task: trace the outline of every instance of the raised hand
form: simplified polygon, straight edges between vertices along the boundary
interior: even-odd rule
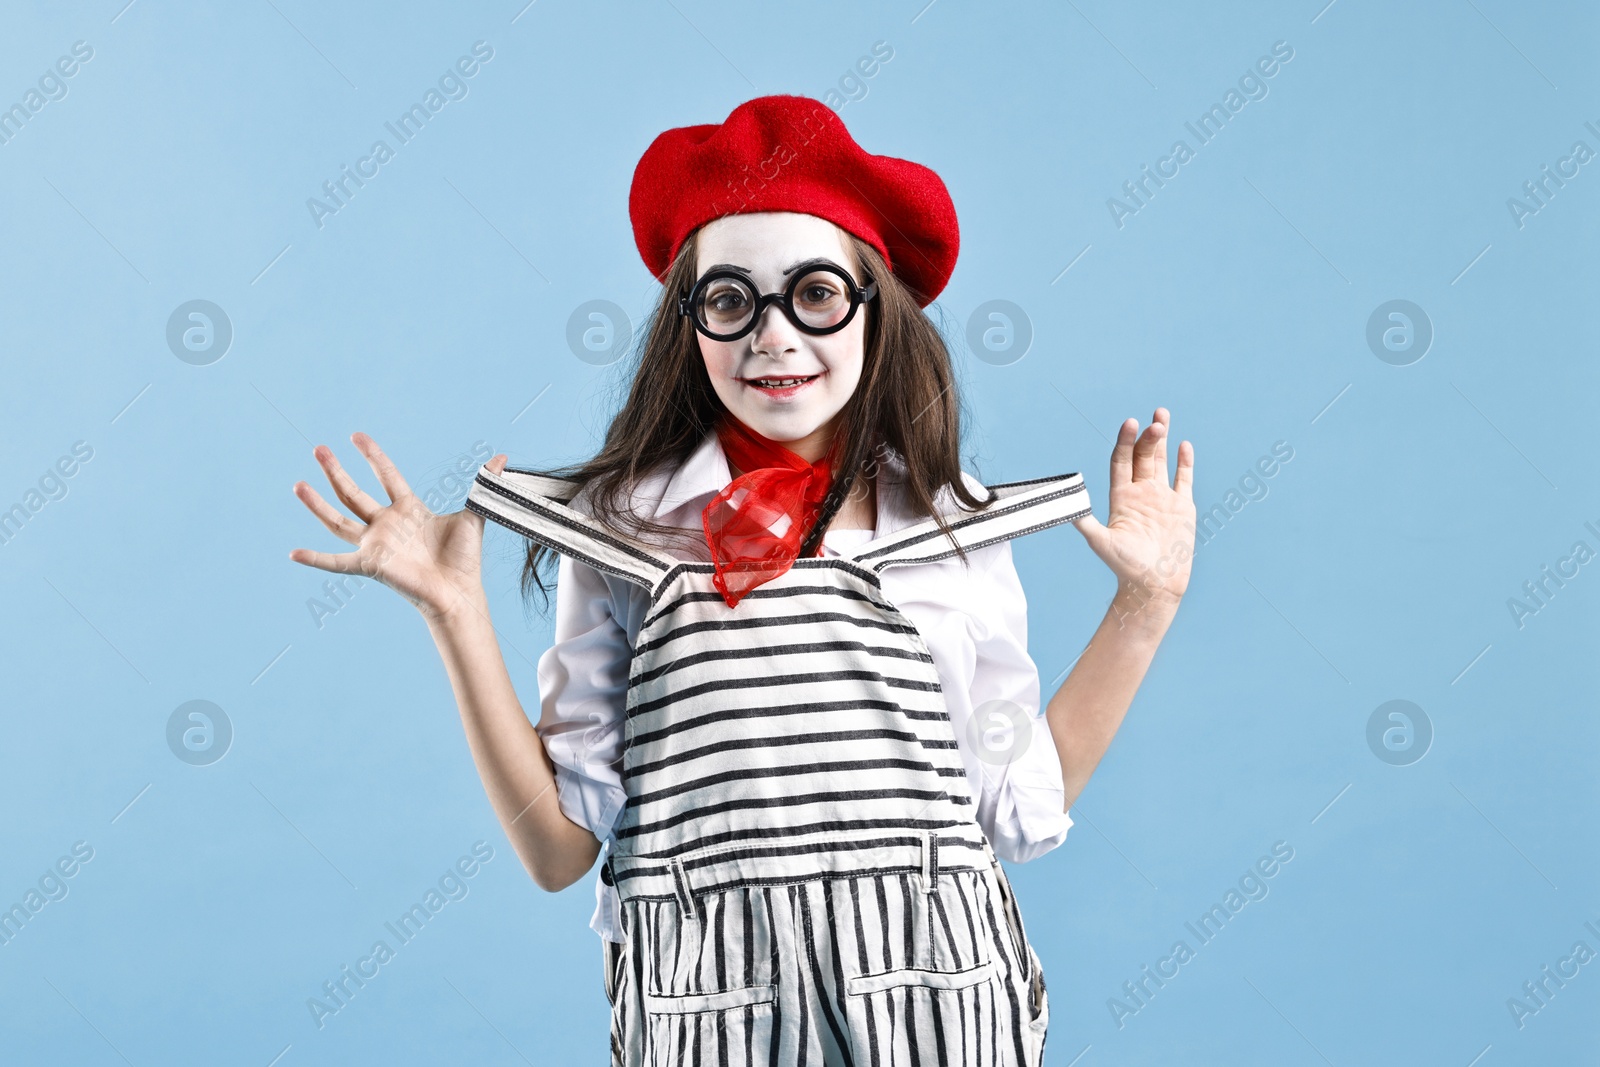
[[[1158,407],[1152,423],[1140,434],[1137,420],[1131,417],[1122,425],[1111,456],[1109,518],[1103,525],[1090,514],[1076,524],[1091,549],[1117,574],[1120,589],[1131,590],[1141,603],[1150,598],[1174,608],[1186,589],[1190,574],[1195,532],[1195,509],[1192,493],[1194,450],[1189,441],[1180,443],[1175,474],[1169,486],[1166,447],[1170,426],[1170,412]]]
[[[352,519],[331,505],[305,481],[295,483],[294,493],[330,532],[356,548],[352,551],[337,554],[307,549],[291,550],[290,560],[318,569],[373,578],[398,591],[431,620],[458,610],[480,606],[484,600],[480,572],[483,518],[468,509],[442,515],[433,514],[411,490],[399,471],[370,436],[357,432],[350,439],[367,460],[391,502],[382,505],[360,488],[327,446],[318,445],[313,453],[339,500],[356,516]],[[499,453],[488,462],[492,471],[502,472],[508,457]]]

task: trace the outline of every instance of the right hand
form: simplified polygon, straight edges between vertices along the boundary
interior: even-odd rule
[[[441,619],[466,606],[482,610],[483,594],[480,572],[483,518],[469,509],[441,515],[432,513],[411,490],[395,466],[368,435],[357,432],[350,439],[367,460],[391,502],[381,505],[359,487],[324,444],[316,447],[313,453],[339,500],[357,517],[354,521],[332,506],[305,481],[295,483],[294,493],[331,533],[357,548],[353,551],[336,554],[306,549],[293,549],[289,559],[318,569],[376,579],[404,596],[430,620]],[[508,456],[499,453],[486,464],[495,473],[503,472]]]

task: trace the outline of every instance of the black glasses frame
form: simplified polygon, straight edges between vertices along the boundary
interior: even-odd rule
[[[875,298],[878,292],[877,281],[869,279],[866,285],[858,285],[846,269],[828,260],[817,260],[799,266],[782,292],[762,294],[750,273],[734,268],[723,268],[710,271],[697,280],[689,295],[678,300],[678,315],[689,317],[697,331],[712,339],[723,341],[737,340],[749,334],[761,320],[770,305],[776,303],[796,328],[810,335],[827,335],[841,330],[851,322],[861,305]],[[753,313],[744,327],[731,334],[714,333],[694,311],[709,283],[728,277],[743,282],[756,295]],[[843,280],[845,290],[850,299],[850,307],[838,323],[826,327],[813,327],[802,322],[794,311],[793,298],[800,283],[818,270],[834,274]]]

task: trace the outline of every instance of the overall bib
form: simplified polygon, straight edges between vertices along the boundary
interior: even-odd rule
[[[951,558],[955,548],[931,519],[874,539],[845,556],[804,558],[730,608],[712,585],[712,564],[678,560],[611,531],[568,506],[575,483],[511,469],[498,476],[483,468],[465,506],[558,552],[644,587],[651,597],[630,661],[622,777],[627,796],[601,875],[619,896],[625,942],[605,942],[606,992],[611,1004],[611,1062],[619,1067],[698,1065],[1040,1065],[1049,1015],[1044,978],[1002,868],[974,814],[974,800],[932,657],[914,625],[883,595],[880,571]],[[990,486],[993,499],[984,511],[946,513],[958,540],[970,550],[1084,516],[1090,505],[1079,474]]]

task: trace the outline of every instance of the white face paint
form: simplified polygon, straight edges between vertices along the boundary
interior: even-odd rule
[[[840,331],[819,337],[799,330],[778,305],[769,306],[753,331],[734,341],[718,341],[696,332],[712,387],[729,411],[757,433],[781,443],[811,462],[821,457],[831,442],[837,418],[859,382],[863,361],[866,318],[873,306],[868,301]],[[850,271],[858,285],[864,282],[844,232],[828,220],[789,211],[728,215],[704,226],[699,232],[696,253],[696,278],[715,266],[729,265],[748,270],[762,294],[782,291],[791,279],[785,271],[814,258],[826,258]],[[755,384],[757,379],[805,378],[801,384],[778,388]]]

